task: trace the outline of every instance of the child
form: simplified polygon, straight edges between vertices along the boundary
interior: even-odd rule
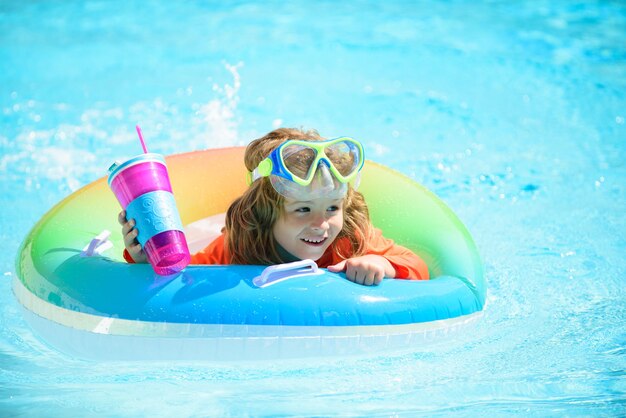
[[[340,138],[326,141],[315,131],[280,128],[252,142],[246,148],[244,161],[249,173],[250,187],[228,208],[224,232],[204,249],[192,256],[191,264],[248,264],[269,265],[309,259],[332,272],[344,272],[349,280],[364,285],[378,285],[384,277],[410,279],[429,279],[428,270],[423,260],[409,250],[382,236],[381,231],[372,226],[363,196],[355,191],[363,164],[363,150],[360,143],[350,138]],[[138,232],[134,220],[127,221],[123,210],[117,219],[122,226],[125,248],[124,257],[128,262],[144,263],[148,260],[136,239]]]

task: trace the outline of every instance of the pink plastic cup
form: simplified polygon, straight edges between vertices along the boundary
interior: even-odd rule
[[[177,273],[184,269],[190,262],[190,255],[180,218],[173,195],[165,161],[161,154],[147,153],[135,157],[121,164],[115,163],[109,169],[108,183],[122,207],[126,211],[128,220],[135,219],[138,234],[137,238],[155,272],[160,275],[169,275]]]

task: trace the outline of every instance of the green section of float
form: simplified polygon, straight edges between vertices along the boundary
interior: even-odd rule
[[[79,255],[92,239],[105,230],[111,231],[111,240],[114,245],[113,249],[107,251],[106,256],[123,262],[122,256],[123,246],[119,224],[117,222],[117,215],[121,209],[115,198],[103,178],[84,187],[66,198],[50,210],[34,227],[24,241],[18,255],[16,266],[17,274],[27,288],[40,296],[40,289],[48,287],[49,279],[55,275],[57,270],[68,258]]]
[[[373,224],[382,230],[385,236],[410,249],[422,257],[428,266],[431,277],[435,278],[443,275],[454,276],[465,280],[482,304],[484,304],[486,289],[481,261],[473,239],[466,228],[449,207],[429,190],[402,174],[381,165],[368,161],[363,171],[361,184],[359,190],[365,197]]]

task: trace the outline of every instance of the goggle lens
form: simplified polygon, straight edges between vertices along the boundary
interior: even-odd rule
[[[325,150],[326,155],[333,165],[342,176],[346,177],[351,174],[356,170],[357,170],[362,157],[359,149],[354,143],[347,141],[341,141],[327,147]]]
[[[281,150],[281,157],[285,167],[292,175],[303,180],[311,178],[317,168],[316,160],[318,154],[315,149],[301,144],[286,144]],[[359,147],[353,142],[344,140],[331,144],[324,148],[324,154],[336,170],[345,178],[358,170],[362,157]]]
[[[284,146],[281,150],[281,156],[286,169],[293,175],[303,180],[308,178],[311,174],[312,169],[314,169],[313,164],[317,156],[317,151],[309,147],[296,144]]]

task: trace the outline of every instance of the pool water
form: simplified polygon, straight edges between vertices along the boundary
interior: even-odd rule
[[[619,1],[468,1],[249,2],[245,1],[175,2],[101,1],[29,2],[6,0],[0,4],[0,238],[0,417],[127,416],[449,416],[625,416],[626,408],[626,84],[626,5]],[[18,246],[37,220],[66,195],[104,175],[111,162],[141,152],[133,128],[139,122],[151,151],[165,154],[244,144],[278,126],[317,128],[323,136],[347,135],[362,139],[370,159],[391,166],[430,188],[456,212],[473,234],[485,263],[488,291],[487,306],[480,322],[440,344],[416,347],[407,353],[374,353],[367,357],[245,364],[93,363],[66,357],[39,340],[26,324],[11,289]]]

